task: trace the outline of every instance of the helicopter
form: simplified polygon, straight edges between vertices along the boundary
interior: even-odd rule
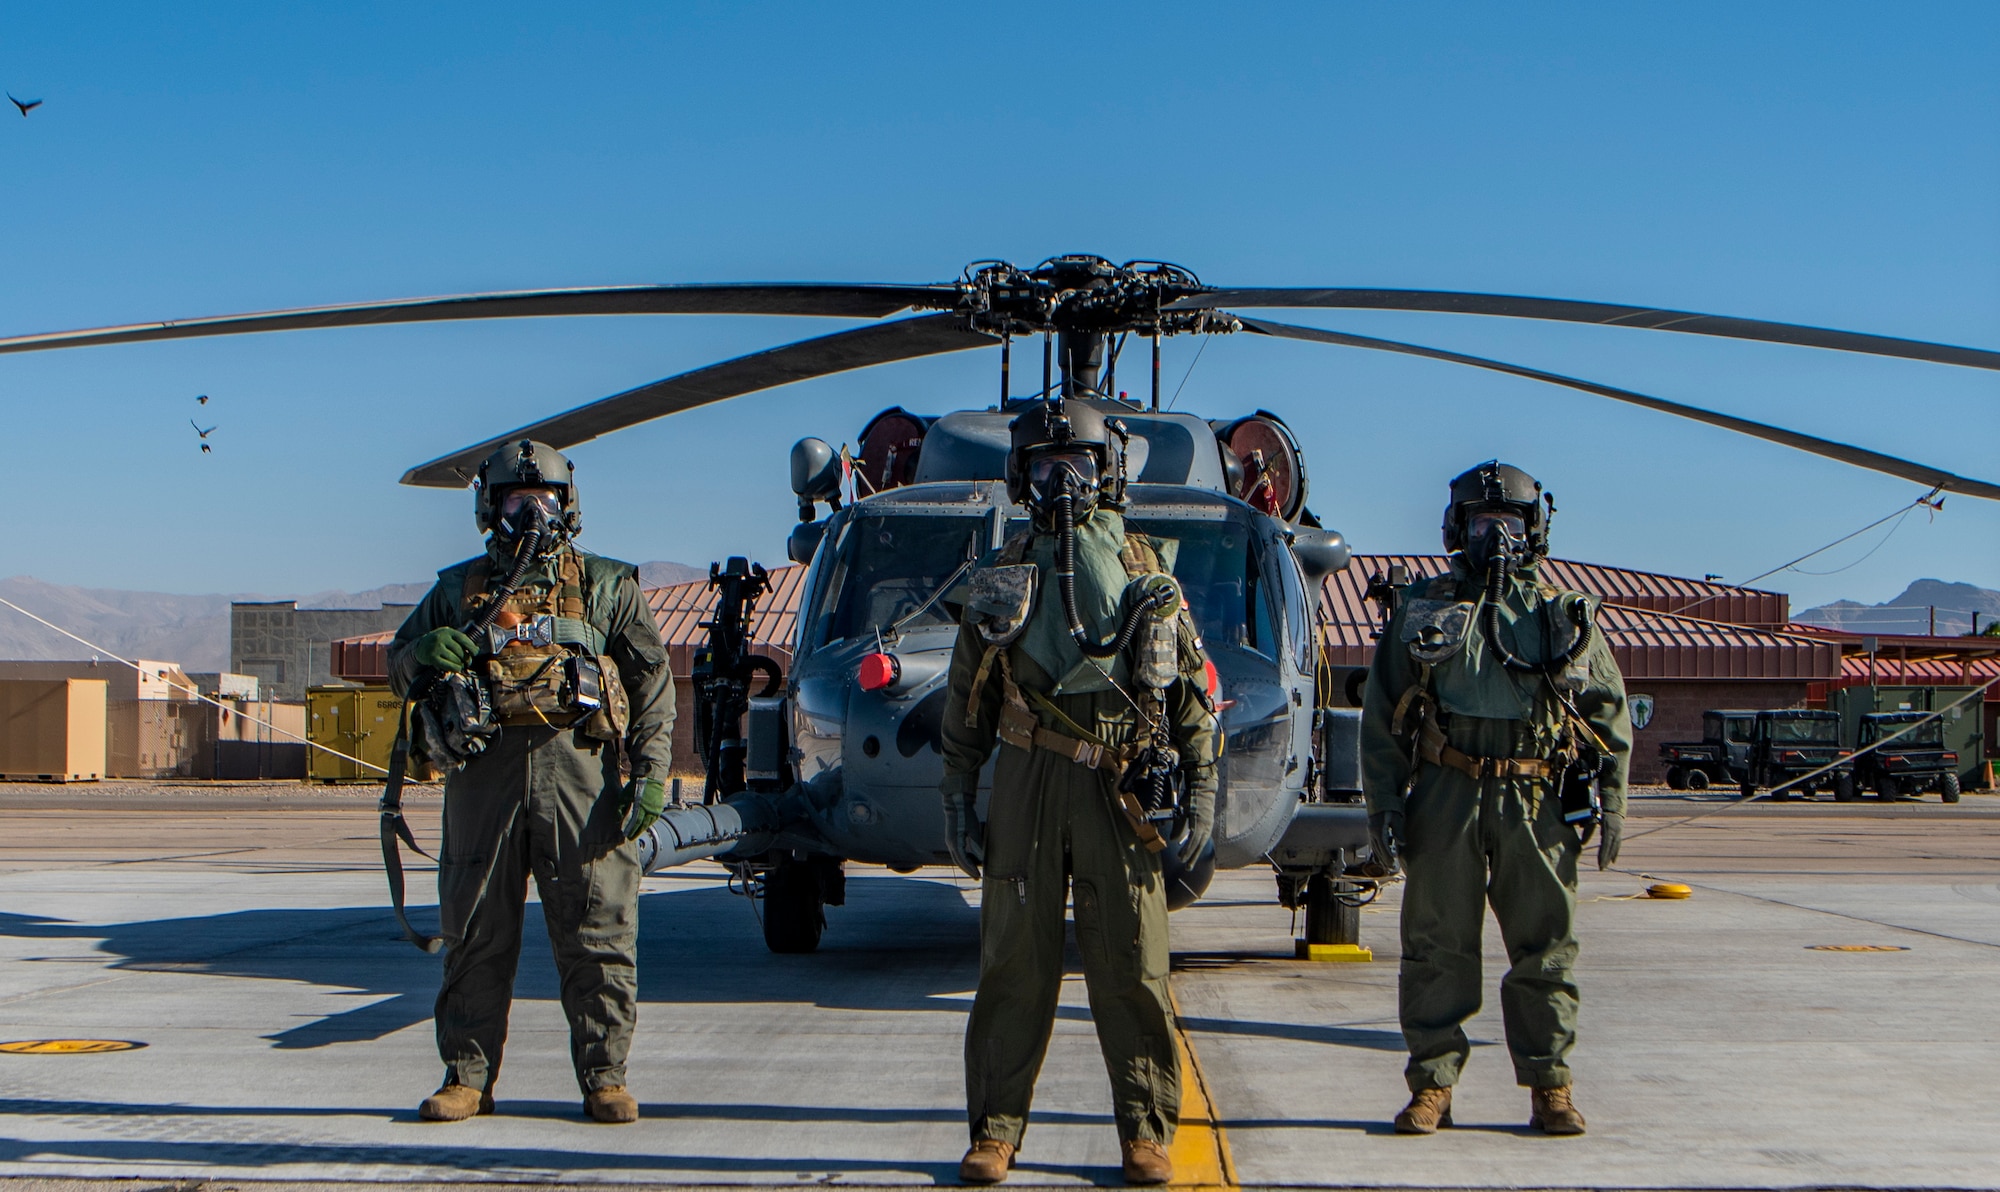
[[[2000,500],[2000,486],[1894,456],[1608,385],[1434,347],[1256,318],[1228,309],[1372,309],[1558,320],[1789,344],[1997,370],[2000,352],[1711,314],[1559,299],[1429,290],[1216,287],[1175,263],[1070,254],[1025,269],[1004,261],[974,261],[952,282],[935,284],[745,283],[599,287],[422,298],[221,316],[0,339],[0,353],[268,331],[467,319],[620,314],[750,314],[863,318],[877,321],[671,376],[512,430],[408,469],[403,484],[464,488],[491,450],[522,438],[567,447],[655,418],[785,384],[895,361],[997,346],[1000,377],[994,405],[933,415],[886,409],[862,428],[854,455],[811,437],[793,447],[789,470],[800,513],[786,552],[808,568],[789,675],[747,650],[743,626],[768,577],[744,558],[711,569],[719,605],[696,677],[703,701],[696,721],[709,771],[702,803],[672,805],[639,844],[647,872],[710,857],[729,865],[762,902],[765,943],[777,952],[811,952],[843,895],[845,862],[876,863],[900,872],[949,861],[938,788],[945,671],[956,633],[953,585],[1028,521],[1004,491],[1008,423],[1031,402],[1059,398],[1098,402],[1126,427],[1127,523],[1176,545],[1174,568],[1209,650],[1225,739],[1213,848],[1192,866],[1169,868],[1170,906],[1192,903],[1219,869],[1272,865],[1283,905],[1305,911],[1308,943],[1351,943],[1379,879],[1358,863],[1367,841],[1364,809],[1321,790],[1330,750],[1353,747],[1352,733],[1338,734],[1315,630],[1320,579],[1348,565],[1348,543],[1311,513],[1304,454],[1281,417],[1265,410],[1217,420],[1160,409],[1160,344],[1176,334],[1245,334],[1412,355],[1542,381],[1733,431],[1950,492]],[[1134,335],[1150,346],[1150,401],[1132,401],[1116,382],[1123,351]],[[1014,340],[1040,341],[1040,386],[1015,393]]]

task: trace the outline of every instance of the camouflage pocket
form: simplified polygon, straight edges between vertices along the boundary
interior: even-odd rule
[[[622,739],[629,725],[630,714],[629,697],[613,658],[605,655],[576,657],[568,664],[577,676],[572,684],[574,692],[573,699],[578,710],[588,707],[589,713],[581,726],[586,736],[603,741],[616,741]]]
[[[500,716],[562,715],[568,711],[564,698],[566,652],[559,647],[535,648],[510,648],[484,662],[484,669],[493,711]]]

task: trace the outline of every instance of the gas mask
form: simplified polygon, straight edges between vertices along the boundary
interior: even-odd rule
[[[1073,498],[1072,516],[1081,520],[1095,508],[1101,488],[1097,454],[1086,448],[1057,448],[1033,453],[1027,461],[1027,489],[1034,513],[1045,525],[1051,522],[1058,498],[1066,493]]]
[[[515,549],[529,531],[538,531],[537,551],[542,554],[550,553],[562,540],[561,500],[553,491],[522,486],[509,489],[500,495],[494,525],[496,541],[508,549]]]
[[[1487,510],[1470,513],[1466,524],[1465,551],[1467,560],[1476,572],[1485,572],[1496,563],[1509,573],[1528,556],[1527,521],[1520,513],[1500,510]]]

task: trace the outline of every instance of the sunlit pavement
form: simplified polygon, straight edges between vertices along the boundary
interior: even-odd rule
[[[541,928],[531,927],[496,1116],[448,1126],[418,1122],[414,1106],[439,1078],[428,1021],[438,962],[396,939],[380,875],[370,799],[275,788],[102,793],[0,789],[0,1040],[75,1038],[144,1042],[138,1050],[80,1055],[0,1055],[0,1176],[254,1180],[917,1184],[952,1181],[965,1138],[960,1040],[977,961],[975,891],[944,869],[904,877],[857,867],[817,955],[779,958],[765,951],[751,908],[711,866],[647,881],[642,916],[642,1012],[631,1077],[646,1120],[611,1128],[581,1118]],[[1454,1106],[1458,1127],[1430,1138],[1396,1138],[1386,1124],[1405,1097],[1395,1016],[1395,888],[1362,915],[1372,964],[1310,964],[1291,960],[1291,923],[1264,872],[1224,874],[1201,905],[1175,917],[1176,997],[1220,1125],[1221,1177],[1244,1184],[1475,1187],[1997,1187],[2000,1176],[2000,798],[1971,796],[1962,805],[1758,806],[1639,836],[1715,804],[1662,797],[1637,804],[1623,873],[1585,875],[1582,1039],[1574,1058],[1589,1135],[1571,1140],[1526,1133],[1527,1094],[1513,1086],[1494,999],[1470,1027],[1478,1046]],[[1117,1183],[1115,1138],[1080,979],[1070,980],[1016,1183]],[[1687,902],[1632,898],[1656,878],[1695,886]],[[418,836],[434,840],[436,797],[418,797]],[[1893,945],[1907,951],[1819,952],[1825,944]],[[1489,979],[1505,966],[1488,931]]]

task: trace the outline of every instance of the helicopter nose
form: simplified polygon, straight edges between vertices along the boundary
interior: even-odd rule
[[[900,679],[902,671],[901,663],[895,656],[881,652],[865,655],[858,665],[857,682],[862,690],[871,692],[890,687]]]

